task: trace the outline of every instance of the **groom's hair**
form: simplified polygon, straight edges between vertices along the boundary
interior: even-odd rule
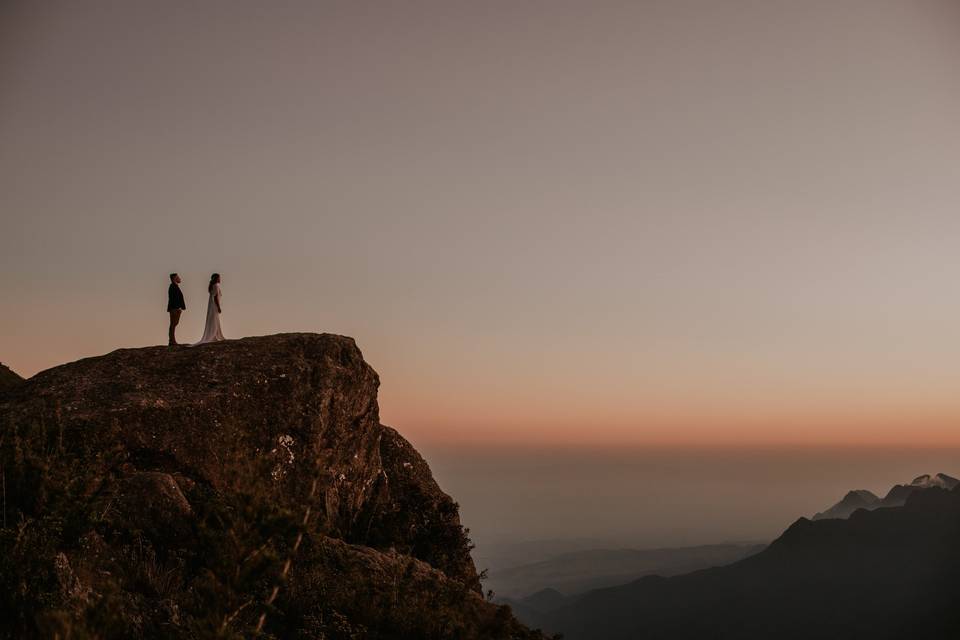
[[[178,274],[175,272],[168,275],[171,281],[175,280],[174,279]]]

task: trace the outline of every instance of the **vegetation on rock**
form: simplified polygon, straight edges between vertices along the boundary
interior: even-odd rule
[[[332,335],[290,334],[217,343],[194,349],[152,348],[120,351],[56,368],[0,390],[0,463],[4,490],[0,528],[0,609],[11,613],[0,618],[0,637],[121,638],[461,638],[543,638],[516,621],[508,610],[482,598],[466,530],[460,525],[456,504],[438,488],[425,462],[397,432],[379,423],[376,393],[379,380],[351,339]]]

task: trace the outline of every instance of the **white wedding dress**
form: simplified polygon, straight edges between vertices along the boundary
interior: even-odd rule
[[[224,336],[221,329],[220,316],[217,304],[217,299],[221,297],[221,293],[220,284],[218,283],[211,289],[208,304],[205,328],[202,338],[195,345],[225,340]]]

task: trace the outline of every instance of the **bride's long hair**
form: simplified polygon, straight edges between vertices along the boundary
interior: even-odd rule
[[[211,276],[210,281],[208,285],[208,293],[212,292],[214,285],[220,282],[220,273],[213,273]]]

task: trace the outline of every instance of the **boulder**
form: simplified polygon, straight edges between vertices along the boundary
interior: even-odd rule
[[[61,635],[199,637],[200,631],[274,634],[279,637],[360,637],[358,629],[378,629],[375,638],[442,637],[451,628],[462,638],[540,638],[484,598],[455,502],[438,487],[426,462],[398,432],[380,424],[377,399],[379,378],[350,337],[325,334],[281,334],[182,348],[125,349],[50,369],[24,381],[13,380],[0,395],[0,458],[6,482],[5,526],[0,537],[0,607],[22,612],[0,623],[0,638],[53,633]],[[431,594],[447,594],[443,605],[406,620]],[[321,606],[312,600],[326,593],[340,595]]]

